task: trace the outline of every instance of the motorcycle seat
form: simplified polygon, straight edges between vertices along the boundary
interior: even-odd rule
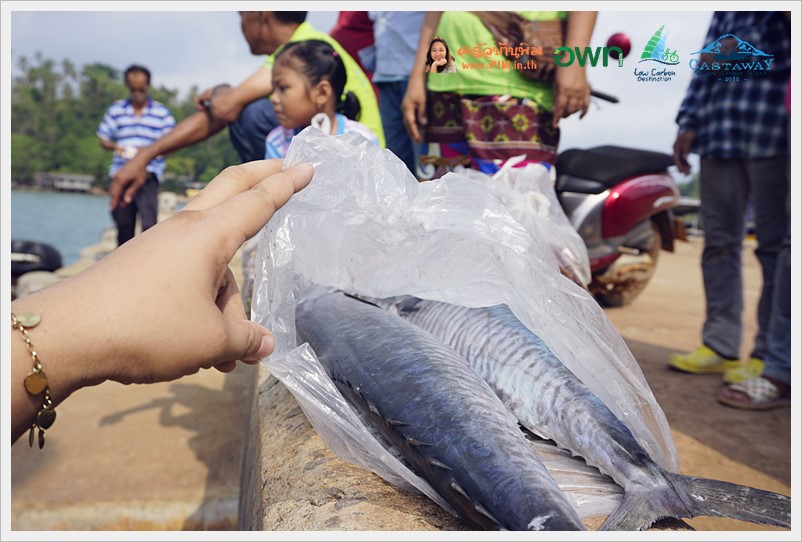
[[[593,185],[599,188],[596,183],[600,184],[602,189],[610,188],[624,180],[638,175],[664,173],[669,166],[673,165],[673,156],[652,151],[613,146],[601,146],[588,149],[571,149],[561,152],[556,160],[557,191],[597,192]]]

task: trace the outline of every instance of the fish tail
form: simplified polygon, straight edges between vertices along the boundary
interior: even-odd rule
[[[602,525],[599,530],[642,530],[647,528],[660,518],[689,518],[701,516],[730,518],[753,523],[778,526],[791,529],[791,502],[789,497],[776,493],[727,482],[674,474],[666,474],[672,484],[653,491],[642,489],[625,492],[621,505],[611,513]]]
[[[682,486],[693,501],[696,515],[729,518],[760,524],[771,525],[791,529],[791,498],[778,493],[722,481],[678,475],[674,474],[675,483]]]

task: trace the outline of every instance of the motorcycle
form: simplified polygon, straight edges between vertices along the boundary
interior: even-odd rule
[[[654,273],[661,249],[673,253],[675,240],[685,238],[682,223],[674,218],[673,210],[679,203],[679,190],[666,169],[673,164],[673,156],[651,151],[607,145],[586,149],[570,149],[559,153],[556,163],[556,192],[560,204],[573,226],[585,243],[588,253],[592,280],[587,288],[604,306],[619,307],[628,305],[644,290]],[[594,90],[593,96],[615,103],[617,99]]]

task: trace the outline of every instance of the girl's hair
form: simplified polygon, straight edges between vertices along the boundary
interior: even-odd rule
[[[357,120],[360,112],[360,104],[355,94],[350,91],[344,94],[344,89],[347,79],[344,63],[338,52],[329,44],[321,40],[306,40],[295,42],[290,42],[279,52],[275,59],[275,63],[282,62],[298,70],[309,82],[311,87],[324,80],[328,80],[332,86],[336,101],[336,111],[353,120]]]
[[[445,59],[446,57],[447,61],[443,66],[438,66],[437,71],[439,73],[447,69],[449,64],[453,62],[453,58],[450,54],[450,50],[448,45],[446,41],[442,38],[436,35],[431,41],[427,51],[427,55],[426,68],[430,67],[434,61],[431,54],[431,50],[433,45],[438,42],[443,44],[446,50]]]

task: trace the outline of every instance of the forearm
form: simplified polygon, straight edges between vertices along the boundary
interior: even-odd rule
[[[566,37],[566,46],[572,49],[576,47],[583,49],[588,46],[594,29],[597,16],[597,11],[570,11],[567,16]]]
[[[168,154],[177,150],[193,145],[210,137],[224,128],[227,124],[220,120],[214,119],[208,112],[202,111],[192,114],[177,124],[172,130],[150,145],[139,150],[137,158],[147,163],[158,156]]]
[[[426,66],[426,59],[430,43],[435,34],[436,29],[442,16],[442,12],[426,12],[422,25],[414,66],[417,66],[410,75],[410,81],[420,81],[429,70],[420,71],[420,66]],[[437,68],[433,66],[435,72]]]
[[[106,139],[100,138],[99,141],[102,148],[108,150],[112,151],[116,151],[118,146],[115,142]]]

